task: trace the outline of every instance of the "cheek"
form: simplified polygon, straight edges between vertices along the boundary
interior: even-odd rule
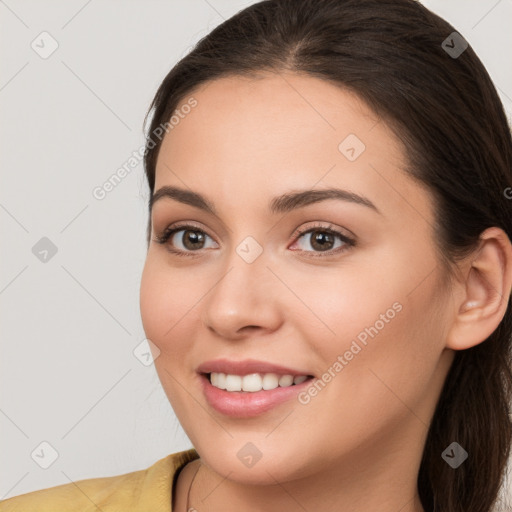
[[[326,371],[330,369],[337,375],[344,375],[338,382],[349,396],[358,396],[361,403],[377,403],[376,397],[385,398],[390,392],[386,387],[385,382],[393,389],[402,389],[412,399],[431,378],[443,348],[447,308],[442,286],[435,271],[435,260],[428,257],[428,252],[424,250],[424,257],[413,266],[407,252],[393,254],[393,260],[387,261],[384,254],[357,268],[346,268],[338,275],[330,275],[328,279],[314,279],[315,287],[302,287],[309,291],[304,296],[304,302],[314,305],[312,309],[321,320],[323,325],[329,328],[328,336],[319,336],[310,326],[307,340],[321,340],[314,348]],[[375,265],[375,261],[380,261],[381,265]]]
[[[194,282],[190,272],[168,268],[155,258],[148,256],[142,273],[140,289],[140,309],[142,322],[146,335],[164,354],[169,351],[172,341],[173,351],[180,350],[179,340],[184,338],[179,336],[178,332],[183,330],[194,314],[194,306],[200,298],[201,294]]]
[[[195,305],[198,301],[198,291],[196,286],[191,285],[190,272],[170,268],[162,263],[156,258],[148,254],[141,278],[140,293],[140,309],[143,326],[146,337],[159,349],[153,351],[153,356],[155,368],[165,392],[171,405],[181,419],[188,417],[184,412],[189,406],[189,394],[183,393],[182,374],[183,367],[191,368],[192,364],[187,361],[190,356],[190,345],[189,340],[194,337],[193,330],[199,325]]]
[[[301,323],[307,319],[308,331],[304,338],[309,341],[322,340],[316,348],[325,353],[332,353],[334,349],[340,351],[348,350],[352,340],[358,339],[363,343],[369,336],[368,331],[375,323],[378,331],[387,330],[389,324],[398,317],[402,308],[400,302],[402,294],[396,280],[391,279],[385,284],[383,276],[375,273],[375,264],[367,268],[343,266],[338,272],[331,269],[324,273],[304,273],[297,287],[300,291],[299,297],[309,310],[305,316],[304,308],[296,308],[303,320],[298,317],[291,321],[296,322],[298,318]]]
[[[327,459],[332,456],[332,443],[337,444],[340,453],[362,442],[372,443],[381,437],[391,436],[404,421],[419,421],[415,416],[428,424],[430,397],[435,388],[431,384],[439,357],[439,345],[432,341],[440,335],[440,328],[428,317],[432,310],[427,310],[429,298],[435,292],[426,288],[413,299],[407,296],[409,289],[405,288],[401,293],[394,287],[385,294],[375,294],[368,290],[357,297],[338,294],[338,316],[330,316],[336,335],[325,339],[315,347],[315,356],[320,355],[324,373],[319,376],[318,392],[313,393],[312,385],[309,396],[303,395],[300,412],[307,417],[306,424],[321,424],[325,438],[330,440],[329,445],[323,444],[324,454]],[[355,307],[356,299],[366,297],[363,307]]]
[[[330,366],[341,355],[343,359],[343,366],[336,384],[338,393],[349,402],[355,415],[360,404],[364,404],[373,411],[376,424],[400,417],[411,409],[417,411],[418,416],[428,419],[428,414],[420,405],[432,391],[430,384],[436,373],[436,369],[443,347],[444,325],[442,303],[437,296],[434,280],[424,282],[420,290],[410,294],[410,286],[404,285],[401,290],[396,288],[377,294],[367,293],[367,304],[348,322],[340,321],[340,335],[335,349],[331,349],[327,357]],[[355,310],[346,302],[346,312]],[[359,420],[365,422],[364,415]],[[345,330],[341,333],[342,325]]]

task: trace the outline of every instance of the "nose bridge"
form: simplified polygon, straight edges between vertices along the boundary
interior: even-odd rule
[[[275,276],[267,267],[268,259],[262,245],[252,236],[246,236],[237,244],[232,245],[230,251],[225,257],[224,271],[213,286],[204,305],[203,316],[204,324],[226,337],[234,336],[239,330],[246,326],[261,327],[268,329],[275,328],[279,313],[273,295]]]
[[[260,259],[260,265],[263,258],[259,258],[263,254],[264,250],[263,246],[252,236],[248,234],[235,248],[235,252],[240,258],[244,262],[249,266],[253,264],[259,259]]]
[[[261,299],[260,295],[262,292],[268,294],[266,283],[272,274],[267,267],[266,254],[262,245],[253,236],[246,236],[242,241],[232,247],[226,256],[224,277],[218,283],[212,291],[220,298],[229,302],[236,298],[241,304],[250,302],[256,304],[257,301]]]

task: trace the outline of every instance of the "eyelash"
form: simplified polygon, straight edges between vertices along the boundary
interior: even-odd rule
[[[330,234],[338,237],[345,244],[335,249],[331,249],[323,252],[318,252],[307,257],[327,257],[339,254],[348,250],[356,245],[355,240],[346,236],[333,228],[332,223],[327,226],[319,225],[315,225],[304,230],[297,229],[292,235],[294,241],[309,233],[317,231]],[[190,224],[179,224],[170,226],[160,235],[155,235],[154,242],[164,245],[176,232],[183,231],[192,231],[199,232],[211,238],[205,231],[194,225]],[[199,251],[183,251],[175,249],[172,246],[168,245],[167,249],[172,253],[178,256],[191,257],[196,257]],[[308,253],[315,251],[301,251]]]

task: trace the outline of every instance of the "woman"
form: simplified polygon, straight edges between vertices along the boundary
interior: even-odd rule
[[[148,469],[115,477],[87,480],[19,496],[0,504],[0,510],[164,510],[183,511],[308,510],[406,512],[490,512],[495,507],[508,458],[512,433],[509,412],[512,379],[510,369],[512,262],[512,139],[503,108],[487,72],[467,42],[452,26],[412,0],[271,0],[252,5],[217,27],[171,70],[154,96],[144,167],[150,190],[147,257],[141,282],[140,307],[161,383],[194,448],[162,459]]]

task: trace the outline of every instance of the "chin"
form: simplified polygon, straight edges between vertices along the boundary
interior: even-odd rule
[[[226,439],[224,443],[207,441],[194,444],[204,464],[205,464],[222,477],[241,484],[260,485],[274,485],[278,482],[292,481],[310,475],[315,472],[314,464],[297,453],[297,446],[274,446],[264,439],[264,434],[260,443],[255,436],[253,445],[246,438],[242,440],[232,439]],[[204,436],[204,431],[200,434]]]

